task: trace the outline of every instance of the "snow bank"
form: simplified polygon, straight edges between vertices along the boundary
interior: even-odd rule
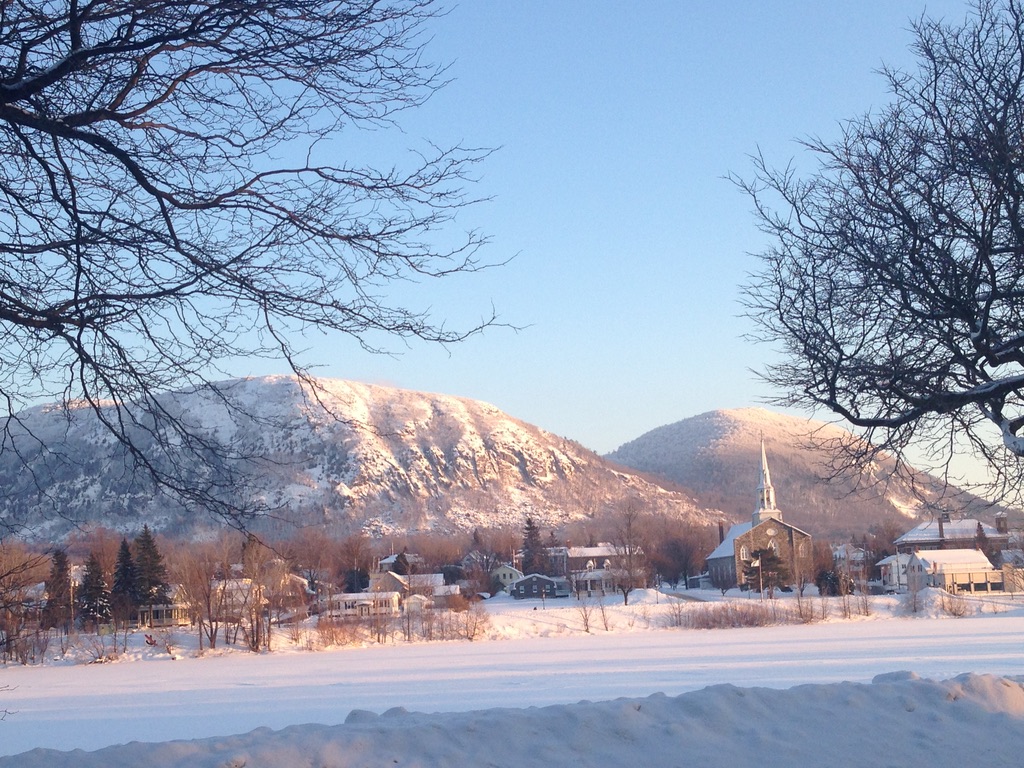
[[[915,765],[944,766],[1017,764],[1024,751],[1024,684],[1007,678],[970,674],[942,682],[918,679],[912,672],[881,675],[868,685],[851,683],[804,685],[787,690],[719,685],[673,697],[658,694],[642,698],[514,710],[502,709],[427,715],[394,709],[379,715],[357,709],[338,726],[303,725],[276,731],[263,728],[241,736],[154,744],[134,743],[87,753],[39,749],[0,760],[0,768],[85,768],[143,764],[153,768],[259,768],[263,766],[316,766],[326,768],[373,765],[430,766],[484,765],[523,768],[557,765],[591,766],[662,765],[744,765],[752,762],[776,766]]]

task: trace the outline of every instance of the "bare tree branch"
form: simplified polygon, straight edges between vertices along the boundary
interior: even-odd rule
[[[762,266],[745,288],[747,312],[759,326],[758,338],[777,345],[783,356],[764,376],[783,391],[779,403],[831,411],[860,429],[874,447],[850,443],[847,458],[862,467],[871,464],[881,450],[903,459],[912,446],[927,451],[935,468],[947,474],[955,453],[976,453],[993,471],[995,491],[1008,501],[1019,495],[1024,445],[1024,161],[1024,5],[1018,0],[978,0],[970,17],[958,27],[924,17],[913,25],[918,68],[908,73],[884,68],[893,101],[882,110],[847,122],[838,141],[807,139],[802,144],[818,161],[817,170],[801,178],[792,166],[773,168],[761,154],[754,158],[755,178],[736,182],[752,199],[758,219],[772,245],[761,255]]]
[[[407,168],[389,157],[378,167],[338,160],[340,134],[356,125],[389,127],[402,110],[418,106],[445,82],[445,70],[424,60],[423,26],[439,13],[432,0],[295,0],[119,3],[112,0],[15,2],[0,5],[0,393],[8,411],[1,428],[3,450],[22,451],[33,444],[16,415],[27,405],[54,399],[72,416],[84,406],[120,443],[130,469],[142,469],[173,497],[239,522],[252,512],[225,500],[232,462],[251,457],[201,438],[158,395],[169,390],[208,389],[229,358],[277,357],[306,377],[294,340],[310,332],[342,334],[377,352],[397,336],[445,344],[459,341],[493,323],[493,312],[467,328],[451,329],[423,308],[405,306],[388,299],[389,284],[484,269],[477,252],[486,239],[472,231],[459,242],[442,235],[462,208],[475,202],[464,190],[488,151],[458,146],[411,154]],[[184,459],[200,456],[209,469],[198,483],[182,472]],[[57,452],[60,447],[37,437],[34,447]]]

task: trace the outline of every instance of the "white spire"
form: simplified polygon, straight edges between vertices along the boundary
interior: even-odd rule
[[[753,517],[754,524],[757,525],[764,518],[772,517],[781,519],[781,514],[777,509],[775,499],[775,492],[771,480],[764,441],[762,437],[761,446],[760,479],[757,489],[757,505]]]

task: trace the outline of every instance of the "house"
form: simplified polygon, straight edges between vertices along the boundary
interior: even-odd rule
[[[760,550],[772,550],[786,563],[792,580],[811,577],[812,563],[812,538],[810,534],[784,522],[782,512],[777,508],[767,460],[765,446],[762,439],[760,478],[757,488],[757,502],[750,522],[733,525],[725,535],[723,525],[719,525],[720,543],[707,558],[707,569],[712,584],[721,589],[728,589],[744,583],[744,569],[751,560],[753,552]]]
[[[547,599],[568,597],[571,593],[569,581],[561,577],[554,577],[537,574],[530,574],[510,585],[508,592],[516,599]]]
[[[378,592],[350,593],[341,593],[330,595],[318,601],[320,617],[339,618],[363,618],[373,616],[393,616],[398,614],[400,609],[400,597],[398,592],[390,591],[380,591]]]
[[[936,587],[952,593],[1004,591],[1003,572],[994,568],[991,563],[979,549],[944,549],[942,550],[925,550],[911,554],[907,569],[908,587],[912,592],[927,587]]]
[[[963,549],[977,549],[984,543],[986,548],[994,552],[1000,552],[1008,547],[1009,537],[1006,513],[996,514],[996,527],[985,524],[974,518],[951,519],[949,513],[943,513],[936,518],[922,523],[896,539],[895,544],[897,552],[910,553],[920,550]]]
[[[849,576],[855,584],[863,584],[869,580],[870,572],[866,550],[849,543],[832,546],[833,565],[836,571]]]
[[[605,568],[600,569],[591,569],[572,573],[572,588],[577,595],[583,597],[602,596],[616,592],[617,584],[615,577],[615,571]]]
[[[370,575],[370,582],[369,591],[373,592],[382,591],[397,591],[404,597],[413,594],[421,594],[432,597],[436,590],[444,586],[444,574],[419,573],[404,575],[400,575],[392,571],[384,571]]]
[[[617,565],[621,559],[621,553],[615,545],[605,542],[601,542],[591,546],[569,546],[549,547],[545,549],[549,566],[548,571],[553,574],[569,576],[575,572],[582,572],[587,570],[608,569]]]
[[[524,574],[520,570],[509,564],[502,564],[491,571],[490,576],[493,584],[500,586],[501,591],[507,591],[509,585],[523,578]]]
[[[406,613],[421,613],[434,607],[434,603],[432,599],[424,595],[414,594],[407,597],[403,603],[403,608]]]
[[[462,588],[457,584],[447,585],[443,584],[433,589],[430,593],[430,599],[434,608],[451,608],[454,602],[460,600],[462,596]]]
[[[264,589],[262,585],[250,578],[232,578],[211,581],[211,605],[215,608],[215,620],[232,623],[240,623],[247,614],[260,613],[266,606],[268,602],[264,596]]]
[[[437,607],[447,607],[452,600],[454,595],[462,593],[458,585],[445,585],[444,574],[419,573],[400,575],[391,571],[385,571],[375,574],[371,574],[369,592],[373,593],[384,592],[394,592],[398,594],[403,602],[415,595],[419,595],[429,599],[432,606]]]
[[[879,570],[882,591],[888,593],[906,592],[908,586],[907,569],[911,558],[911,554],[901,553],[891,555],[877,562],[876,566]]]
[[[403,570],[408,569],[410,572],[423,570],[424,566],[424,559],[420,555],[407,552],[403,550],[403,552],[390,555],[379,560],[377,566],[377,572],[379,573],[395,571],[396,569]],[[404,565],[399,565],[404,559]]]
[[[180,584],[171,584],[167,592],[170,601],[166,604],[152,605],[145,605],[137,607],[137,621],[139,626],[154,628],[188,626],[191,622],[187,598]]]

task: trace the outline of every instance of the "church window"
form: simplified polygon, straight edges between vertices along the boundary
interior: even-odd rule
[[[749,560],[749,551],[747,545],[742,545],[740,549],[740,560]]]

